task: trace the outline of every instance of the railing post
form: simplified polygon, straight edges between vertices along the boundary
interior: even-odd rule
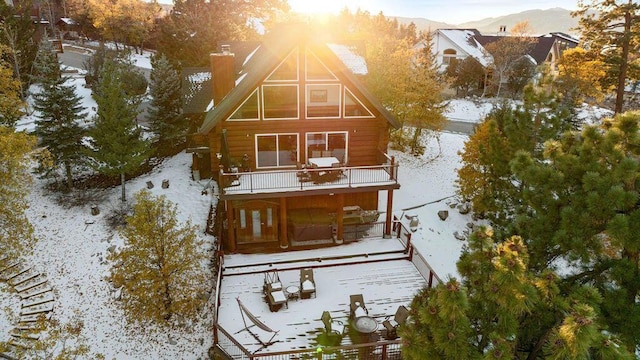
[[[387,344],[383,344],[382,348],[382,352],[381,357],[382,355],[382,360],[386,360],[387,358]]]

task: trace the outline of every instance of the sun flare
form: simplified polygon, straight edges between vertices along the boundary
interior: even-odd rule
[[[307,14],[316,14],[337,13],[347,6],[346,2],[342,0],[324,0],[320,1],[300,0],[288,0],[292,11]]]

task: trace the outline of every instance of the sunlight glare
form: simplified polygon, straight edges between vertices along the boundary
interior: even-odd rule
[[[289,4],[292,11],[307,14],[324,14],[331,13],[336,14],[340,12],[343,8],[347,7],[347,3],[342,0],[324,0],[320,1],[306,0],[289,0]]]

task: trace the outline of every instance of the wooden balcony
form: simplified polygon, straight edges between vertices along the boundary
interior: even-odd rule
[[[277,197],[292,193],[308,192],[317,194],[375,190],[396,189],[400,186],[397,179],[398,165],[392,162],[387,164],[368,166],[350,166],[314,169],[302,169],[241,172],[225,172],[221,170],[219,181],[221,188],[220,198],[224,200],[250,198],[259,195],[263,197]]]

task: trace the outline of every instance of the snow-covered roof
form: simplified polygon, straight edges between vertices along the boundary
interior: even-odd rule
[[[77,22],[70,18],[64,17],[63,17],[59,19],[59,22],[62,22],[68,25],[77,25]]]
[[[440,29],[439,32],[455,44],[464,52],[471,56],[480,62],[480,64],[486,67],[493,61],[491,55],[484,51],[484,48],[475,38],[476,33],[472,30],[466,29]]]
[[[345,45],[337,44],[326,44],[336,56],[342,61],[345,66],[351,70],[354,74],[361,75],[366,75],[368,72],[367,64],[364,58],[353,51],[353,48]]]

